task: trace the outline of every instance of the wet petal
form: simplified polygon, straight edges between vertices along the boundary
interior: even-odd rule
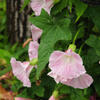
[[[84,74],[80,76],[81,77],[71,79],[70,81],[70,79],[65,82],[61,82],[67,85],[71,86],[75,88],[79,88],[82,89],[87,88],[92,84],[93,80],[91,76],[87,74]]]

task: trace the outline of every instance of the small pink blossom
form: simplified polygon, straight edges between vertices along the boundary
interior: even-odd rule
[[[50,13],[50,11],[53,6],[53,0],[31,0],[31,7],[33,11],[34,11],[36,16],[39,16],[40,14],[42,9],[46,9],[44,10],[47,11],[49,15]]]
[[[37,27],[33,25],[31,27],[32,37],[33,41],[39,41],[37,40],[41,37],[42,31],[42,30]]]
[[[38,51],[39,45],[37,41],[31,41],[29,45],[29,50],[28,51],[30,60],[35,59],[33,58],[38,58]]]
[[[53,95],[48,99],[51,100],[55,100],[54,96]]]
[[[31,71],[33,67],[29,65],[29,62],[23,62],[23,63],[19,61],[18,60],[17,62],[15,58],[11,58],[11,62],[10,60],[12,68],[13,72],[13,73],[23,84],[24,85],[22,86],[31,87],[31,83],[29,79],[29,76]]]
[[[19,97],[15,97],[15,100],[31,100],[33,99],[23,98]]]
[[[71,86],[75,88],[85,88],[89,86],[93,81],[93,80],[89,75],[85,74],[86,72],[84,67],[83,62],[79,54],[78,54],[74,52],[70,49],[69,48],[66,52],[56,51],[53,52],[50,57],[49,62],[49,67],[51,70],[52,71],[48,73],[48,75],[54,78],[57,83],[61,82],[61,83]],[[81,80],[82,83],[84,81],[85,82],[84,85],[79,82]]]

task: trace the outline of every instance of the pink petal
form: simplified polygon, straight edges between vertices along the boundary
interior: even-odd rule
[[[43,3],[43,0],[31,0],[31,7],[33,11],[34,11],[36,16],[39,16],[40,15]]]
[[[74,87],[74,88],[78,88],[82,89],[87,88],[92,84],[93,80],[91,76],[87,74],[82,74],[84,75],[79,76],[81,77],[70,79],[64,82],[64,81],[61,83]]]
[[[48,99],[51,100],[55,100],[54,96],[52,96]]]
[[[30,87],[31,87],[31,84],[29,79],[29,75],[33,67],[31,66],[29,66],[29,62],[23,62],[23,63],[19,61],[15,61],[17,60],[15,58],[11,58],[11,62],[10,60],[12,68],[13,72],[13,73],[23,84],[23,86]]]
[[[71,56],[76,59],[73,59],[78,63],[83,64],[82,57],[81,59],[80,55],[74,52],[70,49],[69,48],[66,52],[66,54],[69,56]]]
[[[30,60],[35,59],[33,58],[38,58],[38,49],[39,45],[37,41],[34,41],[30,42],[29,46],[29,50],[28,51]]]
[[[42,31],[42,30],[37,27],[33,25],[31,27],[32,37],[33,41],[39,41],[37,40],[41,37]]]
[[[49,68],[55,73],[59,76],[65,79],[65,80],[74,78],[78,77],[86,72],[84,66],[81,64],[83,63],[82,60],[79,55],[70,51],[70,52],[67,53],[69,54],[59,51],[55,51],[51,54],[49,62]]]
[[[53,72],[52,71],[48,73],[49,76],[54,78],[57,84],[58,82],[59,84],[60,79],[59,79],[58,75],[57,75]]]
[[[46,10],[48,13],[49,15],[50,13],[50,11],[53,6],[53,0],[31,0],[31,7],[33,11],[34,11],[36,16],[39,16],[41,12],[42,8]]]
[[[33,100],[31,99],[23,98],[19,97],[15,97],[15,100]]]
[[[43,7],[48,13],[49,15],[50,13],[50,11],[53,6],[53,2],[55,1],[52,0],[44,0],[45,2]]]

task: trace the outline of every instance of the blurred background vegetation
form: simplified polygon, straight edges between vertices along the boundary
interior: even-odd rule
[[[26,9],[21,12],[20,9],[23,3],[23,2],[20,1],[22,0],[0,0],[0,100],[1,100],[2,97],[6,97],[4,96],[6,93],[9,97],[5,96],[8,98],[4,99],[5,100],[11,100],[11,98],[9,99],[10,95],[8,95],[9,93],[3,88],[2,87],[2,86],[9,90],[10,90],[11,87],[12,89],[12,84],[14,84],[14,80],[15,80],[13,76],[12,75],[10,61],[11,57],[15,57],[15,58],[20,60],[23,61],[26,57],[26,59],[28,58],[27,55],[28,45],[24,48],[23,49],[22,45],[27,38],[30,37],[30,30],[27,29],[29,29],[27,25],[30,25],[30,23],[28,24],[27,18],[28,20],[28,15],[23,12],[27,10]],[[21,20],[22,22],[22,19],[24,23],[20,23]],[[14,7],[14,8],[11,9],[11,7]],[[21,15],[22,12],[23,16]],[[28,8],[28,7],[29,6],[25,7]],[[12,6],[11,5],[12,3]],[[20,5],[17,5],[18,4]],[[23,17],[23,20],[22,18]]]

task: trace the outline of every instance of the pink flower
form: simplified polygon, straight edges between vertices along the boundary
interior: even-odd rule
[[[54,78],[57,83],[61,82],[61,83],[71,86],[75,88],[85,88],[89,86],[93,81],[91,77],[89,75],[85,74],[86,72],[84,67],[83,62],[80,56],[78,56],[80,55],[74,52],[70,49],[69,48],[66,52],[56,51],[53,52],[50,57],[49,62],[49,67],[51,70],[52,71],[48,73],[48,75]],[[82,83],[84,81],[85,86],[79,82],[81,79]],[[88,81],[89,80],[91,81]],[[74,82],[76,83],[73,83]]]
[[[11,62],[10,60],[12,68],[13,72],[13,73],[23,84],[24,85],[22,86],[31,87],[31,83],[29,79],[29,76],[31,71],[33,67],[29,65],[29,62],[23,62],[23,63],[19,61],[18,60],[17,62],[15,58],[11,58]]]
[[[37,41],[31,41],[29,45],[29,50],[28,51],[30,60],[35,59],[33,58],[38,58],[38,51],[39,45]]]
[[[18,97],[16,97],[15,100],[33,100],[31,99],[24,98]]]
[[[41,37],[42,31],[42,30],[37,27],[33,25],[31,27],[32,37],[33,41],[39,41],[37,40]]]
[[[53,95],[48,99],[51,100],[55,100],[54,96]]]
[[[33,11],[34,11],[36,16],[39,16],[40,14],[42,9],[46,9],[44,10],[47,11],[49,15],[50,13],[50,11],[53,6],[53,0],[31,0],[31,7]]]

